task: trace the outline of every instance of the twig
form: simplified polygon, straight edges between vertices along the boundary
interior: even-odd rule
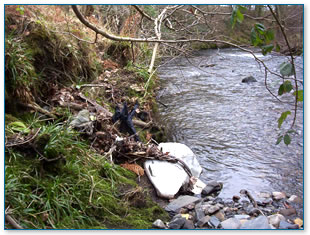
[[[10,215],[6,214],[5,213],[5,218],[8,223],[9,221],[9,225],[10,224],[16,229],[23,229],[23,227],[16,222]]]
[[[89,198],[89,203],[91,204],[92,203],[92,199],[93,191],[95,186],[94,183],[93,176],[92,175],[90,176],[92,185],[91,186],[91,190]]]
[[[5,144],[5,147],[11,147],[19,145],[22,145],[27,143],[31,141],[36,138],[36,137],[40,131],[41,130],[41,126],[37,131],[32,137],[25,141],[20,143],[9,144]]]
[[[34,103],[26,103],[28,104],[21,103],[21,105],[35,110],[36,111],[44,114],[54,119],[57,119],[57,116],[42,108],[37,104],[33,102]]]

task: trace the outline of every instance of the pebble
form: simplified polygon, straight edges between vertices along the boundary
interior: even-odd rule
[[[216,216],[220,221],[224,221],[225,219],[225,214],[223,212],[219,211],[214,214],[214,216]]]
[[[303,200],[299,197],[295,195],[292,195],[288,200],[288,202],[292,202],[300,204],[303,204]]]
[[[223,229],[239,229],[241,226],[241,224],[239,220],[235,218],[230,218],[221,222],[221,225]]]
[[[295,215],[297,213],[295,208],[290,208],[286,209],[283,209],[279,211],[279,213],[285,216]]]
[[[193,221],[189,220],[186,220],[182,228],[183,229],[195,229],[195,227]]]
[[[198,221],[197,220],[197,225],[200,229],[201,228],[208,224],[209,221],[211,217],[210,216],[206,216],[204,217]]]
[[[209,224],[214,228],[218,228],[218,226],[219,226],[221,222],[219,220],[216,216],[211,216],[210,221],[209,219]]]
[[[171,229],[180,229],[182,228],[186,221],[186,219],[182,217],[178,217],[174,218],[168,225],[168,228]]]
[[[273,225],[275,228],[279,228],[279,226],[280,222],[285,220],[285,217],[283,215],[279,214],[273,214],[275,215],[271,215],[267,217],[269,222],[269,224]]]
[[[220,191],[222,188],[223,184],[219,182],[215,181],[210,181],[212,182],[207,183],[206,187],[202,190],[201,194],[206,196],[213,193]]]
[[[166,227],[162,220],[158,219],[152,224],[153,229],[154,228],[161,229],[166,229]]]
[[[205,210],[205,214],[211,215],[220,210],[221,209],[220,206],[216,205],[212,206],[211,206]]]
[[[279,228],[280,229],[297,229],[300,227],[296,224],[292,224],[285,221],[280,221]]]
[[[303,220],[299,218],[296,218],[294,221],[294,223],[298,225],[299,227],[299,228],[303,226]]]
[[[240,196],[234,195],[233,198],[232,198],[234,202],[238,202],[240,200]]]
[[[235,215],[234,217],[237,219],[241,220],[245,219],[249,219],[251,217],[248,215],[242,214],[240,215]]]
[[[256,218],[251,220],[247,220],[244,224],[241,225],[240,229],[271,229],[270,225],[269,225],[267,217],[262,215]]]
[[[273,192],[272,195],[273,199],[276,200],[280,200],[286,198],[286,194],[282,192]]]

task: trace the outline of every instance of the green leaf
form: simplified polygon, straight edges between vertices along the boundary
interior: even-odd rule
[[[276,146],[277,145],[282,141],[283,137],[283,135],[279,136],[276,142]]]
[[[303,90],[298,90],[298,97],[297,101],[299,102],[303,102]],[[296,91],[292,94],[295,96],[296,96]]]
[[[232,29],[233,29],[235,25],[237,20],[237,16],[235,15],[237,15],[236,11],[238,10],[234,9],[232,12],[232,14],[230,20],[231,25]]]
[[[263,24],[257,23],[255,25],[255,29],[262,35],[266,34],[265,33],[265,26]]]
[[[270,52],[271,52],[274,47],[273,44],[268,45],[262,46],[262,54],[265,55]]]
[[[273,30],[267,30],[265,34],[266,41],[270,41],[274,40],[274,34]]]
[[[23,122],[17,121],[15,122],[13,122],[8,125],[11,129],[18,132],[29,133],[30,131],[25,125]]]
[[[281,84],[278,91],[278,95],[281,96],[284,92],[284,88],[283,84]]]
[[[291,143],[291,139],[289,135],[287,133],[284,137],[284,142],[287,146],[288,145]]]
[[[240,23],[242,23],[243,19],[244,19],[244,15],[241,13],[239,9],[236,11],[237,22],[238,21]]]
[[[293,88],[292,83],[291,85],[291,81],[287,80],[283,83],[284,93],[289,93]]]
[[[291,63],[283,62],[279,67],[281,75],[284,76],[290,76],[294,74],[293,67]]]
[[[257,46],[256,42],[257,44],[257,42],[256,38],[257,40],[257,34],[254,28],[252,28],[250,36],[251,37],[251,41],[252,45]]]
[[[276,44],[276,49],[274,49],[278,52],[280,52],[281,49],[279,44]]]
[[[287,116],[291,114],[291,112],[289,111],[285,111],[287,112],[283,112],[278,120],[278,128],[280,128],[283,122],[287,117]]]

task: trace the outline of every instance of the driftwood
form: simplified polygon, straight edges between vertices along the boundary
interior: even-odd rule
[[[257,203],[251,194],[246,190],[241,190],[240,192],[241,194],[245,194],[249,199],[251,203],[252,203],[255,208],[259,207],[258,206]]]

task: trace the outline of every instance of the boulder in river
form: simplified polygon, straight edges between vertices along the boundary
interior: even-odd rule
[[[221,182],[212,181],[208,183],[207,183],[205,188],[203,189],[201,193],[204,195],[208,195],[219,191],[222,189],[223,185]]]
[[[242,79],[242,83],[248,83],[257,82],[257,81],[253,76],[250,76],[246,77]]]

